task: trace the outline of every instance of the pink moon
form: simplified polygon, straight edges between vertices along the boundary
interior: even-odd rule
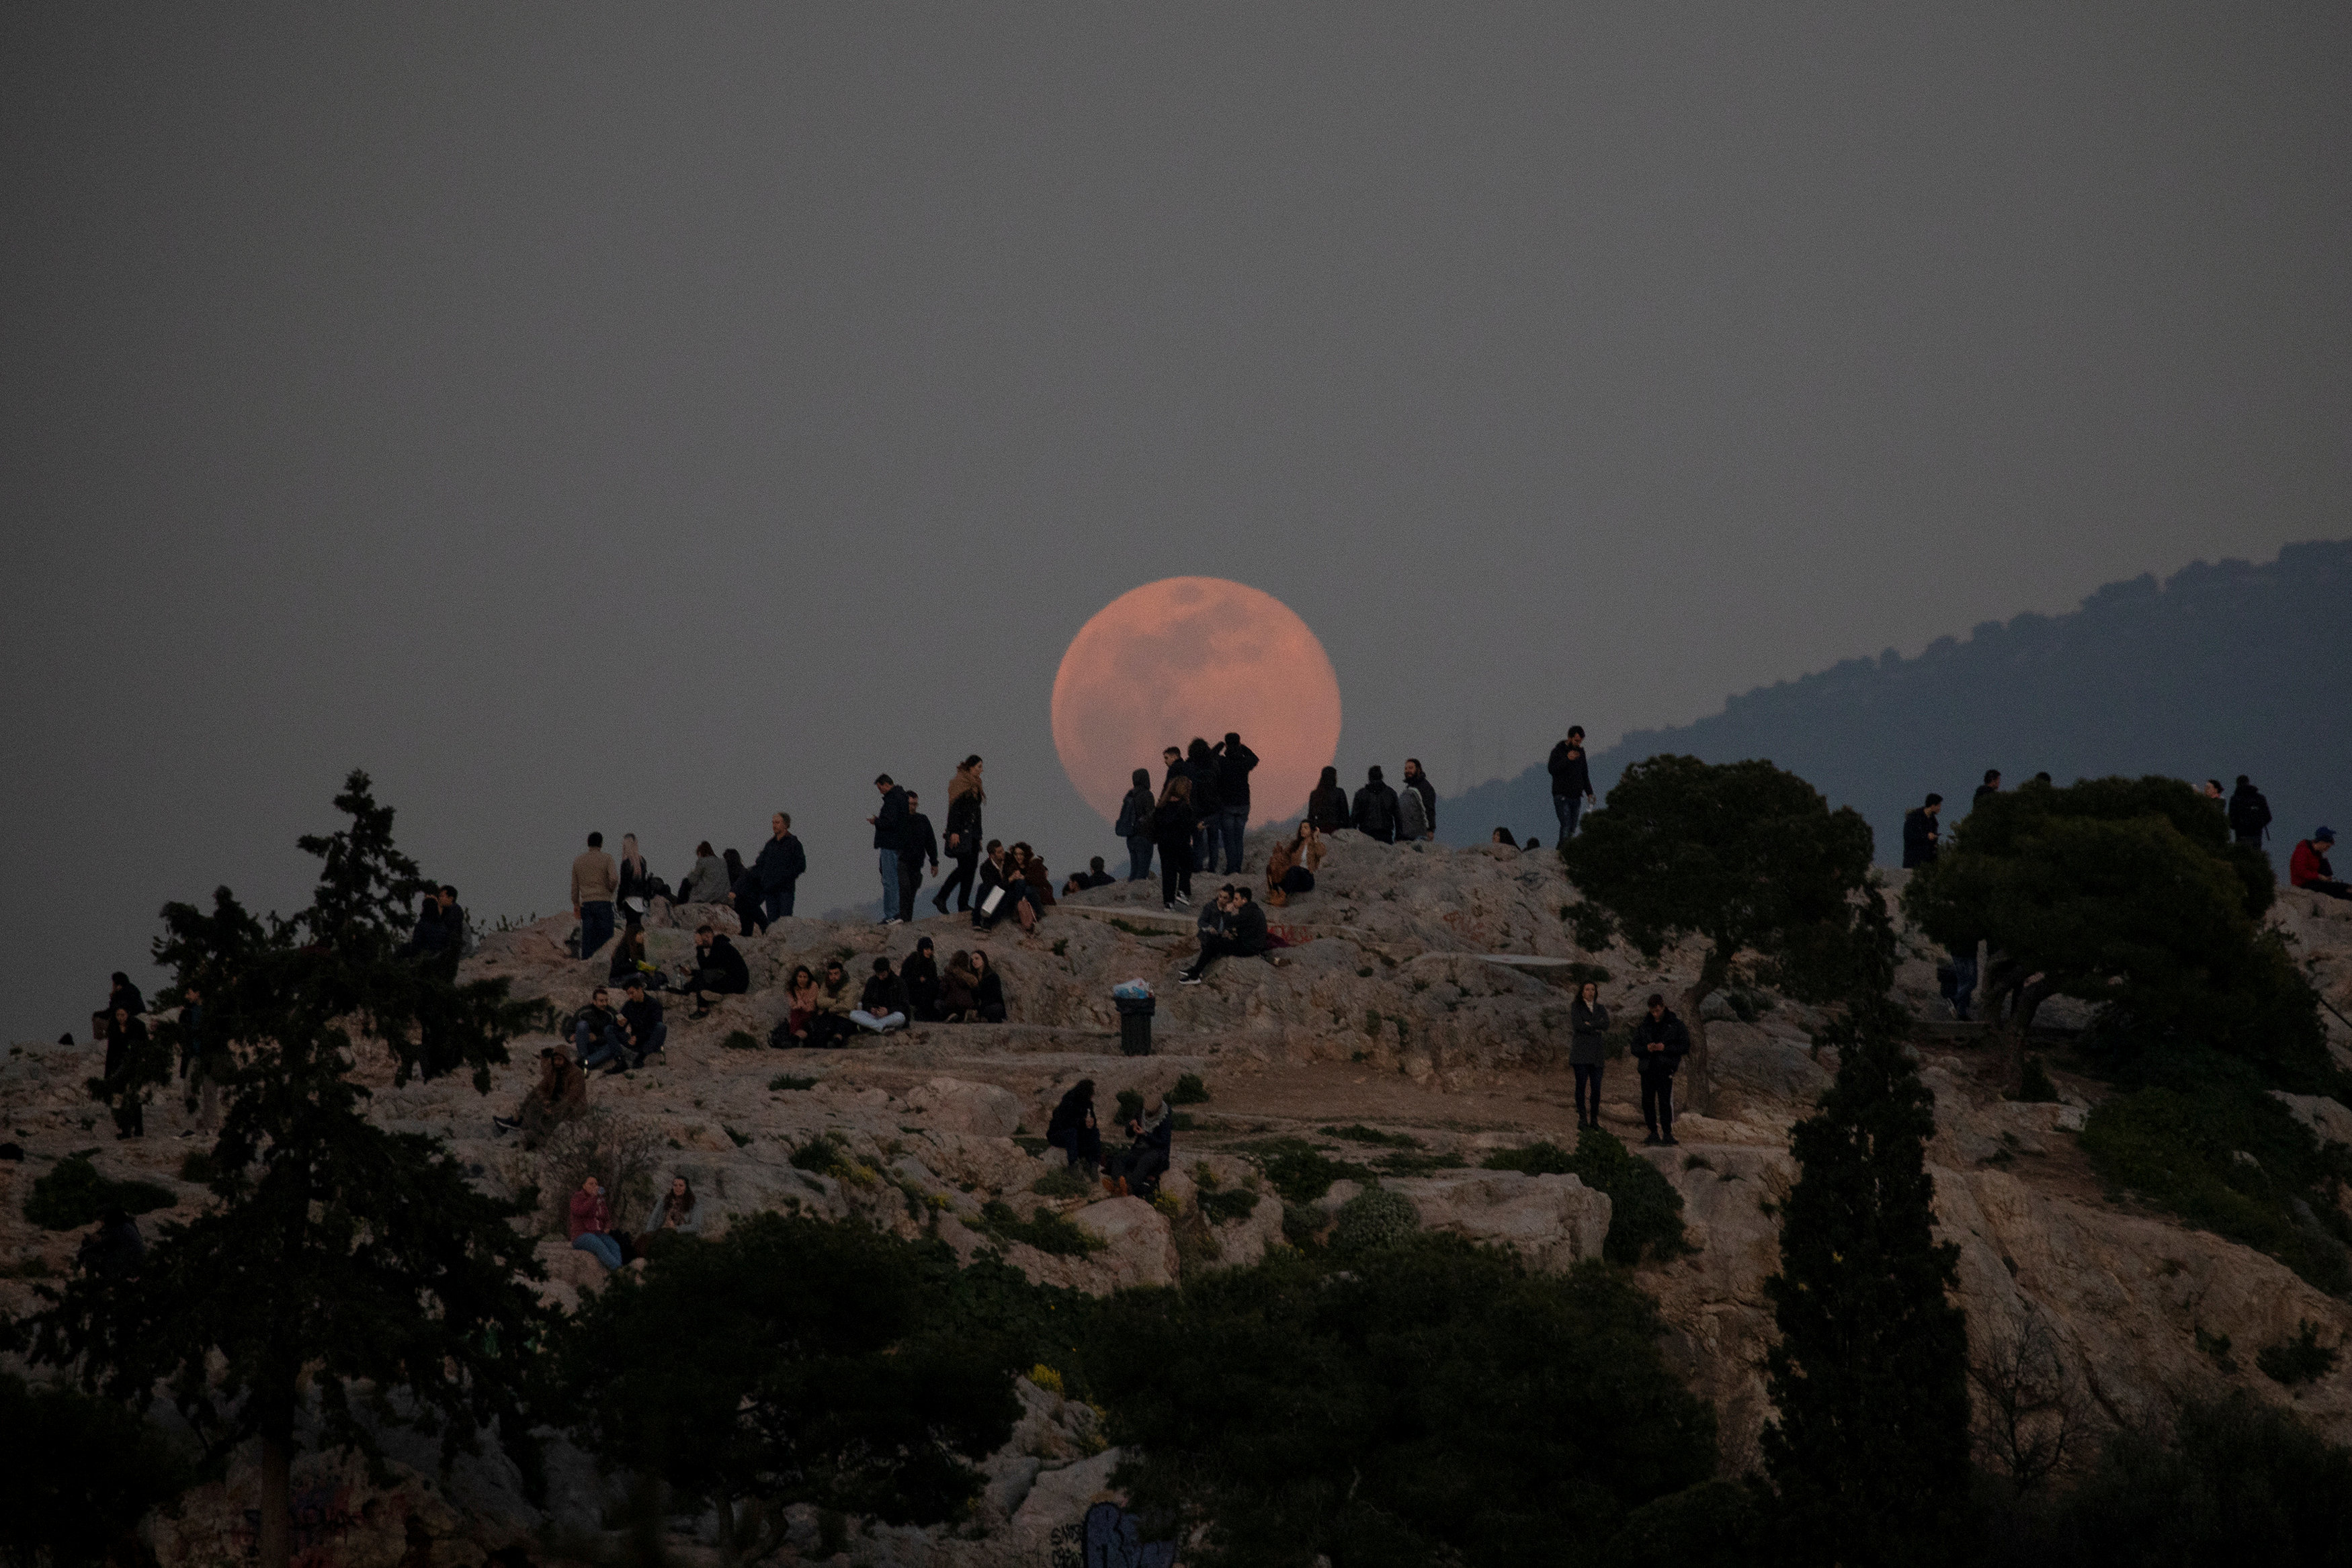
[[[1051,701],[1055,747],[1068,778],[1091,807],[1114,822],[1135,768],[1147,768],[1156,793],[1162,778],[1161,749],[1203,737],[1213,746],[1234,730],[1261,760],[1251,778],[1253,826],[1298,816],[1323,768],[1334,760],[1342,706],[1335,672],[1320,642],[1299,616],[1273,596],[1244,584],[1209,577],[1179,577],[1151,582],[1123,594],[1089,619],[1073,640],[1060,663]]]

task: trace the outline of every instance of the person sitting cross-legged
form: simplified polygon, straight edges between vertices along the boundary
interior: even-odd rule
[[[861,1029],[878,1034],[907,1027],[908,1003],[904,986],[893,973],[889,959],[879,956],[873,960],[873,974],[862,989],[859,1007],[848,1014],[850,1021]]]

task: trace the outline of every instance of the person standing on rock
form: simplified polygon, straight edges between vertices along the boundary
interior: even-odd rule
[[[760,887],[756,869],[745,865],[737,851],[731,848],[725,852],[730,903],[735,911],[739,921],[739,933],[747,936],[763,933],[768,923],[763,913],[763,896]]]
[[[1559,832],[1559,841],[1563,844],[1575,834],[1580,816],[1588,806],[1596,803],[1585,747],[1585,732],[1581,726],[1570,726],[1563,740],[1556,744],[1549,757],[1547,766]]]
[[[1580,1127],[1599,1128],[1601,1084],[1606,1058],[1605,1037],[1611,1023],[1607,1008],[1599,999],[1597,984],[1589,980],[1581,984],[1570,1008],[1571,1040],[1569,1058],[1574,1078],[1574,1097]]]
[[[612,936],[614,929],[614,907],[618,887],[618,871],[613,857],[603,851],[603,836],[599,831],[588,834],[586,850],[576,858],[572,870],[571,904],[574,916],[581,922],[580,958],[591,958]]]
[[[807,862],[802,843],[791,831],[792,818],[780,810],[772,816],[772,839],[763,845],[753,867],[760,894],[762,926],[793,915],[798,878],[807,871]]]
[[[1403,843],[1422,841],[1433,836],[1427,804],[1422,792],[1413,787],[1412,763],[1408,760],[1404,787],[1398,791],[1398,822],[1397,841]]]
[[[1400,833],[1401,840],[1433,840],[1437,818],[1435,791],[1419,758],[1407,758],[1405,764],[1404,789],[1400,796],[1401,808],[1404,805],[1403,795],[1410,794],[1417,798],[1420,825],[1418,831]]]
[[[1192,801],[1192,780],[1185,774],[1171,772],[1152,815],[1152,836],[1160,854],[1163,910],[1172,911],[1180,904],[1191,907],[1192,841],[1198,819]]]
[[[110,977],[110,998],[105,1016],[110,1016],[116,1009],[126,1009],[134,1017],[146,1012],[145,1002],[137,987],[132,984],[125,972],[116,971]]]
[[[2264,795],[2252,785],[2248,776],[2239,775],[2226,810],[2229,824],[2237,843],[2260,845],[2264,840],[2273,816]]]
[[[874,783],[883,800],[878,813],[866,820],[873,828],[872,847],[875,851],[882,890],[882,914],[878,924],[886,926],[900,923],[899,913],[900,868],[899,847],[908,812],[908,793],[886,773],[877,776]]]
[[[1354,796],[1350,824],[1358,831],[1380,842],[1391,843],[1395,842],[1400,812],[1400,804],[1397,792],[1385,783],[1382,768],[1377,763],[1368,768],[1367,782]]]
[[[1320,833],[1326,833],[1351,826],[1349,796],[1339,782],[1336,767],[1327,765],[1321,770],[1318,782],[1308,800],[1306,819]]]
[[[1151,817],[1156,803],[1147,768],[1136,768],[1131,775],[1132,786],[1123,800],[1115,830],[1127,842],[1131,860],[1128,881],[1144,880],[1150,876],[1154,843],[1151,835]]]
[[[109,1025],[103,1079],[90,1081],[91,1097],[110,1102],[119,1140],[144,1137],[143,1112],[147,1084],[152,1079],[151,1037],[143,1020],[124,1006],[116,1006]]]
[[[618,865],[617,900],[624,908],[631,907],[631,900],[636,900],[641,912],[649,909],[656,891],[648,866],[634,833],[625,833]]]
[[[1903,867],[1907,870],[1931,864],[1937,859],[1939,848],[1937,818],[1942,801],[1940,794],[1929,792],[1922,805],[1906,812],[1902,823]]]
[[[957,913],[969,911],[980,859],[983,852],[982,820],[985,797],[982,782],[983,763],[981,757],[973,753],[959,766],[950,786],[943,844],[944,854],[955,868],[940,889],[933,902],[940,914],[948,914],[947,900],[951,891],[957,896]]]
[[[1245,837],[1251,805],[1249,775],[1260,762],[1255,753],[1244,745],[1237,732],[1229,732],[1213,752],[1218,778],[1219,806],[1214,827],[1216,841],[1222,848],[1223,875],[1231,876],[1239,873],[1244,858]]]
[[[1648,999],[1647,1013],[1634,1027],[1633,1047],[1641,1081],[1643,1114],[1649,1132],[1644,1145],[1676,1146],[1673,1130],[1673,1084],[1675,1072],[1690,1048],[1690,1035],[1685,1022],[1668,1009],[1663,994],[1653,993]]]
[[[1192,868],[1198,873],[1213,870],[1215,824],[1221,807],[1222,795],[1217,760],[1205,737],[1196,737],[1188,745],[1184,767],[1192,782],[1191,800],[1196,815],[1196,827],[1191,859]]]
[[[899,901],[897,913],[901,923],[912,924],[914,904],[928,864],[929,874],[936,875],[940,870],[939,844],[931,821],[919,810],[919,796],[910,789],[906,796],[908,811],[899,833]]]

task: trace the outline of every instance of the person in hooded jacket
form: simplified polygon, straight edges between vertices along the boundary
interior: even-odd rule
[[[133,985],[124,972],[117,971],[110,976],[110,989],[106,1012],[110,1016],[118,1009],[126,1009],[134,1016],[146,1012],[144,1000],[137,987]]]
[[[1598,1128],[1602,1075],[1606,1060],[1605,1037],[1611,1023],[1607,1008],[1599,1000],[1597,984],[1589,980],[1580,985],[1570,1010],[1571,1040],[1569,1059],[1574,1077],[1574,1100],[1580,1126]]]
[[[1435,790],[1419,758],[1407,758],[1405,764],[1405,785],[1403,792],[1418,797],[1420,828],[1419,831],[1400,833],[1401,840],[1423,839],[1433,840],[1437,817]],[[1402,805],[1402,793],[1399,798]]]
[[[943,1019],[941,980],[932,941],[927,936],[919,939],[914,951],[901,963],[899,974],[906,991],[910,1016],[917,1022],[938,1022]]]
[[[1318,782],[1309,796],[1306,816],[1318,832],[1326,833],[1351,826],[1351,817],[1348,794],[1339,781],[1336,766],[1324,766]]]
[[[1369,837],[1384,843],[1395,842],[1400,813],[1400,804],[1396,791],[1384,782],[1383,771],[1378,764],[1368,768],[1367,783],[1355,794],[1349,824]]]
[[[1251,806],[1250,774],[1259,763],[1258,756],[1243,743],[1237,732],[1229,732],[1212,752],[1217,775],[1219,806],[1213,826],[1213,837],[1223,862],[1223,874],[1230,876],[1239,873],[1244,858],[1244,843]]]
[[[1095,1083],[1091,1079],[1082,1079],[1063,1095],[1051,1114],[1045,1138],[1049,1146],[1062,1149],[1066,1155],[1066,1169],[1085,1166],[1091,1179],[1101,1165],[1101,1142],[1094,1107]]]
[[[975,753],[958,767],[949,788],[949,803],[945,820],[942,852],[954,867],[932,901],[940,915],[948,914],[948,894],[956,894],[958,913],[968,911],[974,897],[974,882],[983,848],[982,811],[985,797],[982,782],[983,760]]]
[[[1151,819],[1156,803],[1148,769],[1136,768],[1131,774],[1132,786],[1124,798],[1114,830],[1125,840],[1131,857],[1128,881],[1146,880],[1150,875],[1154,844],[1151,831]]]
[[[1199,820],[1192,800],[1192,779],[1181,774],[1170,778],[1153,811],[1151,834],[1160,852],[1163,909],[1173,911],[1180,904],[1191,907],[1192,852],[1194,831]]]
[[[2237,843],[2260,845],[2264,841],[2273,815],[2265,798],[2246,775],[2239,775],[2227,806],[2227,820]]]

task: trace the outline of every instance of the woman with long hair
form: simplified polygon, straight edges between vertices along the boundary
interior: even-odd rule
[[[1312,821],[1302,818],[1290,840],[1279,842],[1270,851],[1266,873],[1267,894],[1265,902],[1270,906],[1284,906],[1292,897],[1311,891],[1316,883],[1315,874],[1326,854],[1323,839]]]
[[[948,914],[947,901],[950,891],[956,893],[958,912],[968,911],[974,897],[974,882],[982,851],[982,820],[985,793],[982,782],[983,762],[975,753],[960,764],[949,787],[949,801],[941,842],[942,853],[954,866],[932,900],[940,915]]]
[[[975,948],[971,954],[972,971],[975,977],[975,1014],[978,1021],[998,1023],[1006,1021],[1008,1011],[1000,973],[991,963],[984,950]]]
[[[1349,827],[1350,820],[1350,804],[1347,792],[1339,783],[1336,766],[1327,766],[1322,768],[1318,785],[1309,796],[1306,819],[1321,833]]]

